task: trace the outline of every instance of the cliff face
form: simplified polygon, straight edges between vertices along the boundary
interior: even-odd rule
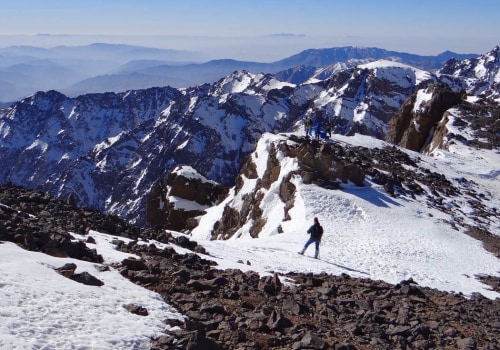
[[[441,121],[446,111],[451,108],[459,105],[463,100],[464,96],[462,93],[452,91],[448,86],[442,85],[436,85],[425,89],[419,90],[407,100],[405,102],[400,110],[389,123],[389,127],[385,139],[386,141],[417,152],[421,152],[434,136],[434,132]]]
[[[215,182],[209,180],[197,173],[193,168],[186,166],[178,166],[171,172],[158,184],[153,188],[148,197],[146,204],[146,222],[152,227],[180,231],[190,230],[197,226],[196,217],[205,214],[205,209],[218,203],[227,193],[227,189]]]

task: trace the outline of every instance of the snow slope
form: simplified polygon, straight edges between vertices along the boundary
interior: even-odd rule
[[[389,197],[382,187],[367,180],[364,187],[358,187],[352,184],[343,185],[343,190],[328,190],[312,185],[304,185],[298,177],[294,179],[297,191],[294,208],[289,211],[291,221],[282,221],[283,205],[277,194],[278,188],[271,187],[268,193],[264,194],[263,216],[267,217],[267,224],[257,239],[250,238],[249,225],[242,226],[229,241],[209,241],[207,231],[220,216],[224,206],[232,201],[237,202],[239,197],[229,198],[222,204],[209,210],[193,233],[193,238],[204,246],[214,255],[224,257],[224,261],[241,261],[251,264],[244,268],[266,272],[274,271],[284,273],[291,271],[338,274],[345,273],[354,276],[395,283],[411,278],[421,285],[446,291],[468,294],[478,292],[493,299],[500,296],[473,276],[484,274],[500,275],[500,260],[483,248],[482,243],[453,228],[450,224],[454,220],[453,216],[428,207],[423,198]],[[457,144],[450,147],[449,151],[440,150],[429,156],[408,152],[414,157],[420,157],[420,163],[431,170],[445,175],[447,179],[454,181],[464,178],[477,182],[479,191],[491,192],[490,206],[499,208],[500,204],[500,185],[498,167],[500,156],[496,151],[478,150],[473,151]],[[318,261],[297,254],[307,239],[306,229],[313,223],[313,217],[318,217],[325,230]],[[335,140],[354,145],[373,147],[384,147],[384,142],[365,136],[347,137],[335,135]],[[256,157],[258,172],[262,172],[267,162],[266,145],[278,136],[267,134],[259,143]],[[475,215],[465,198],[447,199],[450,207],[462,206],[454,215]],[[493,233],[500,234],[500,222],[491,222]],[[314,256],[314,249],[311,245],[305,255]],[[282,173],[286,171],[286,161],[282,159]],[[282,234],[276,229],[281,224]]]
[[[162,322],[166,319],[183,319],[181,315],[173,308],[165,303],[159,295],[134,284],[122,276],[114,269],[102,272],[98,271],[93,263],[73,259],[57,258],[41,253],[26,251],[11,242],[0,243],[0,350],[49,349],[150,349],[150,337],[161,335],[164,330],[176,330]],[[71,262],[77,265],[76,273],[88,272],[105,283],[102,287],[84,285],[62,276],[53,270]],[[113,237],[95,232],[89,233],[96,238],[99,253],[105,258],[106,263],[117,262],[134,255],[117,252],[110,243]],[[135,304],[145,307],[149,313],[148,317],[131,314],[124,308],[128,304]]]

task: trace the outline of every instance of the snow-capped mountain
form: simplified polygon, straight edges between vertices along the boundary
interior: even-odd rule
[[[73,194],[79,203],[134,219],[144,217],[144,199],[157,181],[177,164],[189,164],[205,175],[226,185],[232,184],[244,157],[251,151],[263,131],[277,131],[289,128],[290,122],[287,94],[281,91],[286,85],[269,76],[239,72],[211,86],[205,85],[189,90],[180,90],[167,87],[122,93],[92,94],[72,99],[54,91],[38,93],[13,105],[1,114],[2,141],[0,147],[5,166],[0,177],[2,182],[11,181],[16,184],[51,192],[61,198]]]
[[[373,61],[385,59],[396,61],[427,70],[431,70],[439,68],[447,61],[452,58],[460,60],[473,57],[477,57],[477,55],[465,54],[459,54],[448,51],[446,51],[436,56],[423,56],[407,53],[386,50],[374,47],[360,47],[347,46],[343,47],[316,49],[309,49],[277,62],[279,65],[292,67],[302,65],[317,67],[323,67],[335,64],[341,62],[347,62],[351,60],[368,60]]]
[[[496,46],[492,51],[477,58],[471,58],[460,61],[456,59],[451,59],[437,72],[445,77],[459,78],[460,87],[466,90],[469,95],[474,95],[480,97],[498,99],[500,96],[500,46]]]
[[[371,47],[342,47],[306,50],[295,55],[271,63],[249,62],[226,59],[218,59],[201,63],[203,56],[194,52],[115,44],[95,43],[87,46],[59,46],[51,48],[20,46],[0,48],[0,103],[17,100],[41,90],[57,90],[71,97],[89,93],[119,92],[161,86],[184,88],[207,83],[213,83],[235,71],[242,70],[272,74],[302,66],[321,68],[350,60],[370,60],[387,59],[404,63],[423,69],[436,69],[441,67],[444,62],[453,57],[459,60],[478,57],[478,54],[463,54],[444,52],[436,56],[423,56]]]
[[[391,120],[408,98],[441,81],[441,76],[394,61],[377,61],[338,71],[325,80],[313,79],[301,84],[281,82],[269,74],[257,74],[246,71],[237,71],[214,84],[207,84],[188,89],[156,88],[118,93],[89,94],[72,99],[54,91],[41,92],[15,103],[0,113],[0,153],[4,166],[0,172],[0,180],[50,192],[58,197],[74,196],[78,203],[121,216],[137,223],[145,224],[145,199],[166,174],[178,164],[190,165],[204,176],[225,186],[232,186],[247,155],[254,150],[256,142],[265,131],[275,133],[302,129],[304,116],[318,117],[323,120],[330,119],[334,122],[334,133],[349,135],[360,133],[385,138]],[[458,78],[447,74],[445,81]]]

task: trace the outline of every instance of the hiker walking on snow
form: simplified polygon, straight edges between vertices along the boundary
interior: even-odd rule
[[[318,259],[319,251],[319,246],[323,232],[323,228],[322,227],[319,223],[319,221],[317,217],[314,218],[314,223],[307,231],[308,234],[310,234],[310,238],[308,240],[305,244],[303,248],[299,253],[299,254],[303,255],[305,251],[310,244],[314,242],[315,244],[315,254],[314,258]]]

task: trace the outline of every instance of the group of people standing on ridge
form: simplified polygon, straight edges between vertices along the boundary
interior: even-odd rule
[[[314,130],[314,135],[316,140],[319,140],[321,138],[327,138],[325,137],[331,138],[332,124],[330,120],[331,119],[327,119],[323,126],[320,117],[314,117],[312,120],[311,117],[307,116],[304,122],[305,131],[307,137],[312,136]]]

